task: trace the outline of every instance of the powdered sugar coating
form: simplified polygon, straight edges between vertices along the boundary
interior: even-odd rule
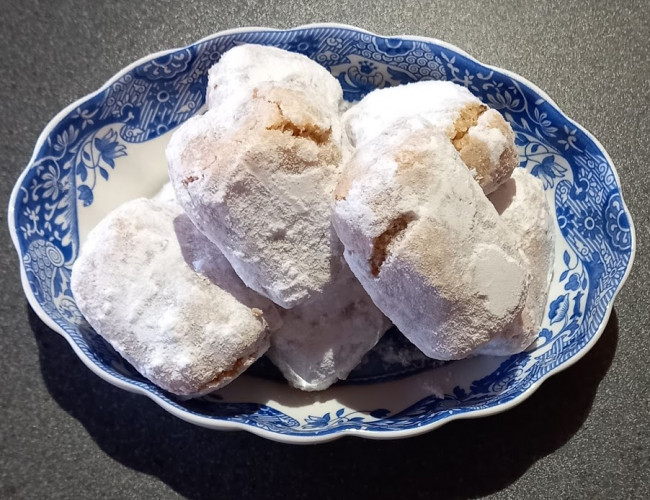
[[[490,196],[491,201],[508,227],[516,234],[518,246],[525,258],[526,265],[530,272],[530,280],[525,305],[518,320],[485,345],[479,349],[479,353],[503,356],[520,352],[530,345],[539,334],[553,270],[554,248],[554,223],[541,181],[523,169],[517,168],[509,180]]]
[[[360,145],[379,136],[396,123],[411,118],[418,117],[437,126],[448,136],[454,136],[453,124],[460,114],[460,110],[478,100],[466,88],[449,82],[437,81],[424,81],[374,90],[346,112],[343,118],[344,128],[353,145]]]
[[[253,90],[261,85],[268,84],[308,89],[312,100],[319,109],[332,106],[332,111],[338,113],[339,107],[343,105],[342,90],[339,83],[327,70],[304,55],[290,52],[274,47],[249,44],[245,44],[233,48],[223,54],[218,63],[208,70],[208,82],[206,98],[209,109],[220,109],[226,121],[228,116],[237,115],[237,109],[241,103],[248,100]]]
[[[320,87],[307,87],[304,81],[284,81],[258,82],[236,106],[225,114],[217,102],[209,111],[184,123],[173,135],[167,149],[169,173],[178,201],[196,226],[218,246],[245,284],[285,308],[291,308],[319,294],[336,276],[342,264],[341,247],[330,221],[332,195],[341,169],[341,131],[337,100],[342,95],[319,94]],[[312,69],[320,79],[323,68],[308,60]],[[218,64],[211,74],[216,78],[221,75]],[[238,87],[236,73],[231,87]],[[221,83],[215,92],[229,86]],[[276,64],[289,63],[283,57]],[[326,74],[337,86],[338,82]]]
[[[270,348],[267,355],[280,370],[292,386],[305,391],[322,391],[340,379],[345,379],[352,370],[356,367],[367,352],[374,347],[381,337],[390,326],[390,322],[373,303],[369,296],[346,265],[337,278],[320,297],[314,299],[308,304],[281,311],[283,326],[272,335]]]
[[[412,342],[428,356],[438,359],[459,359],[472,354],[516,319],[524,305],[529,277],[513,233],[505,224],[472,177],[449,140],[437,127],[420,119],[397,122],[391,131],[361,144],[347,166],[338,188],[334,219],[336,230],[345,247],[345,257],[352,270],[376,304]]]
[[[345,263],[335,281],[326,288],[325,292],[306,305],[297,306],[290,310],[276,309],[270,301],[245,286],[216,246],[206,238],[194,227],[186,216],[181,216],[178,224],[188,228],[182,231],[186,236],[180,240],[186,261],[191,262],[194,269],[209,277],[212,282],[228,290],[244,304],[262,309],[271,331],[271,347],[267,353],[268,357],[279,367],[291,385],[299,389],[309,391],[323,390],[340,379],[344,379],[356,367],[363,357],[378,341],[390,325],[388,319],[380,312]],[[168,183],[156,196],[157,200],[176,205],[173,190]]]
[[[486,194],[492,192],[510,176],[518,162],[514,142],[514,135],[509,125],[497,111],[489,109],[465,87],[446,81],[422,81],[373,91],[343,115],[343,126],[351,145],[358,146],[396,127],[398,123],[406,119],[415,118],[429,122],[440,130],[454,143],[466,165],[476,172],[476,178]]]
[[[185,262],[197,273],[209,279],[212,284],[227,292],[239,302],[249,308],[261,310],[271,333],[277,330],[282,326],[282,320],[274,304],[269,300],[246,286],[235,272],[228,261],[218,248],[197,229],[186,214],[182,214],[174,219],[174,226]]]
[[[73,267],[71,285],[77,305],[91,326],[143,375],[162,388],[178,395],[195,396],[210,392],[229,383],[265,352],[269,345],[267,323],[261,310],[244,304],[227,278],[216,283],[190,266],[191,261],[212,272],[212,266],[205,266],[191,257],[192,252],[202,244],[194,238],[196,231],[179,209],[167,204],[144,199],[139,199],[123,204],[112,212],[91,231]],[[186,260],[189,247],[190,263]]]
[[[270,331],[276,331],[282,324],[282,320],[276,308],[272,302],[246,286],[235,272],[230,264],[218,247],[203,235],[193,224],[187,215],[183,213],[181,208],[176,199],[175,194],[170,182],[168,181],[154,197],[154,201],[168,205],[171,209],[181,214],[173,222],[184,259],[194,271],[206,277],[214,284],[231,294],[240,302],[248,307],[262,310]]]
[[[182,210],[179,205],[177,201],[173,186],[172,186],[171,182],[166,182],[163,186],[152,198],[153,201],[158,202],[164,204],[170,204],[176,207],[176,210]]]

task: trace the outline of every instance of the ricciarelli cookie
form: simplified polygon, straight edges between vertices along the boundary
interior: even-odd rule
[[[305,391],[319,391],[325,389],[337,381],[347,378],[348,374],[356,367],[367,352],[374,347],[381,337],[390,326],[390,322],[375,305],[346,265],[337,278],[322,295],[307,304],[280,311],[283,322],[282,328],[272,334],[270,350],[266,354],[280,370],[292,386]]]
[[[224,273],[221,264],[202,250],[205,240],[181,211],[168,203],[139,199],[124,204],[112,212],[92,230],[73,267],[71,286],[78,307],[91,326],[144,376],[162,388],[175,394],[192,397],[210,392],[231,382],[269,348],[269,323],[279,325],[277,313],[235,281],[234,273]]]
[[[487,195],[509,178],[518,161],[512,129],[499,112],[490,109],[464,87],[450,82],[438,81],[422,81],[373,91],[343,115],[344,128],[352,146],[359,146],[385,132],[395,128],[397,123],[405,119],[416,118],[429,122],[444,133],[459,153],[463,162],[474,174],[476,180]]]
[[[454,146],[439,128],[419,119],[399,122],[391,131],[359,144],[338,186],[333,220],[338,234],[345,247],[345,257],[352,270],[381,311],[417,346],[429,357],[446,360],[463,358],[473,354],[516,320],[524,306],[530,278],[527,267],[518,248],[515,235],[501,218],[473,178]]]
[[[231,114],[225,114],[217,107],[184,123],[173,135],[167,149],[169,174],[179,202],[193,222],[223,253],[246,285],[287,309],[306,302],[323,291],[339,272],[342,262],[342,249],[331,224],[331,205],[334,189],[340,173],[342,155],[338,103],[340,92],[325,105],[317,90],[294,82],[259,83]]]

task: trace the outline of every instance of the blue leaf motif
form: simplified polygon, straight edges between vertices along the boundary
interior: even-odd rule
[[[459,386],[456,386],[453,390],[454,395],[457,399],[461,400],[466,399],[467,395],[466,391]]]
[[[515,144],[518,146],[522,147],[528,144],[528,140],[525,135],[518,133],[515,136]]]
[[[570,290],[573,291],[578,290],[580,287],[580,276],[576,273],[575,273],[570,276],[569,281],[565,284],[564,289],[568,291]]]
[[[83,202],[84,207],[90,206],[93,202],[94,197],[91,189],[86,185],[82,185],[78,187],[78,199]]]
[[[82,163],[78,163],[76,167],[76,171],[78,175],[79,175],[82,182],[85,182],[87,178],[87,170],[86,166]]]
[[[336,416],[340,418],[344,413],[344,408],[342,408],[338,410],[337,409]]]
[[[563,320],[568,312],[569,304],[569,299],[568,294],[563,294],[557,298],[551,303],[549,313],[549,319],[551,320],[551,324],[553,324]]]
[[[101,167],[99,167],[99,170],[102,177],[106,180],[108,180],[109,176],[107,170]]]
[[[568,275],[570,271],[568,268],[567,270],[563,271],[560,276],[559,280],[560,282],[565,280]]]
[[[64,292],[65,287],[64,284],[64,278],[62,274],[60,269],[56,269],[53,275],[53,286],[54,296],[57,296]]]
[[[565,250],[563,254],[563,260],[565,265],[568,265],[570,261],[570,257],[569,253]]]
[[[580,302],[583,296],[584,295],[582,291],[579,291],[573,299],[574,306],[573,307],[573,312],[570,319],[578,318],[582,315],[582,311],[580,309]]]

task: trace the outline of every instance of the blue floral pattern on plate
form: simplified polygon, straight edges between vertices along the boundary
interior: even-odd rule
[[[349,27],[326,25],[283,31],[250,29],[216,35],[189,46],[147,59],[123,73],[52,124],[14,191],[10,221],[29,292],[44,314],[98,372],[123,387],[145,393],[182,418],[196,417],[205,422],[228,423],[278,439],[288,436],[306,438],[341,435],[350,430],[362,430],[364,435],[429,428],[451,417],[499,407],[520,396],[585,349],[602,331],[614,298],[630,268],[634,252],[634,234],[630,217],[625,207],[614,168],[604,152],[594,139],[530,84],[515,75],[482,65],[457,49],[436,40],[382,37]],[[507,358],[489,375],[443,394],[431,395],[394,413],[385,408],[345,409],[293,417],[267,404],[225,401],[219,393],[184,402],[162,391],[141,376],[83,321],[70,291],[70,270],[79,249],[77,206],[92,206],[97,184],[110,182],[118,158],[128,154],[129,145],[154,140],[195,114],[203,106],[207,71],[228,48],[245,43],[272,45],[305,54],[328,69],[340,81],[346,101],[357,101],[373,89],[427,79],[444,79],[463,85],[506,117],[515,132],[522,166],[541,179],[554,200],[559,233],[568,244],[554,278],[563,292],[548,298],[547,320],[537,343],[526,352]],[[370,375],[367,380],[381,380],[382,376]]]

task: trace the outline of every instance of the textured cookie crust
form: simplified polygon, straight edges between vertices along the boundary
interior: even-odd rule
[[[331,207],[334,189],[340,173],[342,157],[340,119],[338,109],[342,96],[338,82],[321,67],[305,57],[259,46],[245,47],[245,54],[279,70],[269,76],[242,63],[227,53],[211,72],[210,109],[203,115],[188,120],[174,134],[167,148],[169,174],[179,202],[196,226],[219,247],[245,284],[286,309],[308,301],[334,280],[342,265],[342,249],[331,225]],[[299,70],[289,68],[294,62]]]
[[[403,119],[417,118],[429,122],[444,132],[459,153],[463,161],[475,174],[475,179],[488,195],[509,178],[518,161],[514,141],[514,135],[510,126],[497,111],[490,109],[464,87],[450,82],[436,81],[422,81],[373,91],[343,115],[344,129],[350,144],[358,146],[395,127]]]
[[[505,356],[520,352],[530,345],[539,334],[553,270],[554,250],[554,223],[541,181],[521,168],[516,168],[509,180],[490,196],[490,200],[501,215],[501,219],[515,233],[518,246],[524,257],[530,273],[530,280],[525,305],[518,320],[478,350],[480,354]]]
[[[367,352],[374,347],[381,337],[390,326],[390,322],[374,304],[352,272],[345,266],[336,279],[321,296],[315,299],[308,304],[281,311],[283,326],[271,336],[271,347],[266,354],[280,370],[292,386],[302,390],[311,391],[324,390],[338,380],[343,379],[356,367]]]
[[[242,297],[246,290],[236,285],[201,249],[201,236],[179,209],[164,203],[143,199],[138,199],[124,204],[112,212],[92,230],[73,267],[71,285],[77,305],[91,326],[143,375],[162,388],[178,395],[195,396],[210,392],[229,383],[266,351],[269,345],[267,320],[261,308],[264,304],[251,297]],[[276,324],[280,320],[270,310],[268,319]],[[203,256],[196,260],[195,251]]]
[[[248,100],[252,90],[262,84],[276,84],[309,90],[312,100],[317,102],[316,106],[321,108],[333,104],[337,106],[332,110],[337,112],[343,104],[340,84],[326,69],[302,54],[294,53],[273,47],[250,44],[245,44],[231,49],[222,55],[218,63],[209,70],[206,98],[209,109],[221,109],[225,116],[237,115],[236,111],[241,102]]]
[[[397,122],[394,130],[360,144],[347,166],[338,189],[333,223],[345,247],[345,257],[352,270],[376,304],[411,341],[430,357],[440,359],[459,359],[470,355],[516,320],[524,305],[529,279],[528,269],[518,248],[515,235],[502,220],[462,161],[458,152],[443,132],[426,121],[418,119]]]

